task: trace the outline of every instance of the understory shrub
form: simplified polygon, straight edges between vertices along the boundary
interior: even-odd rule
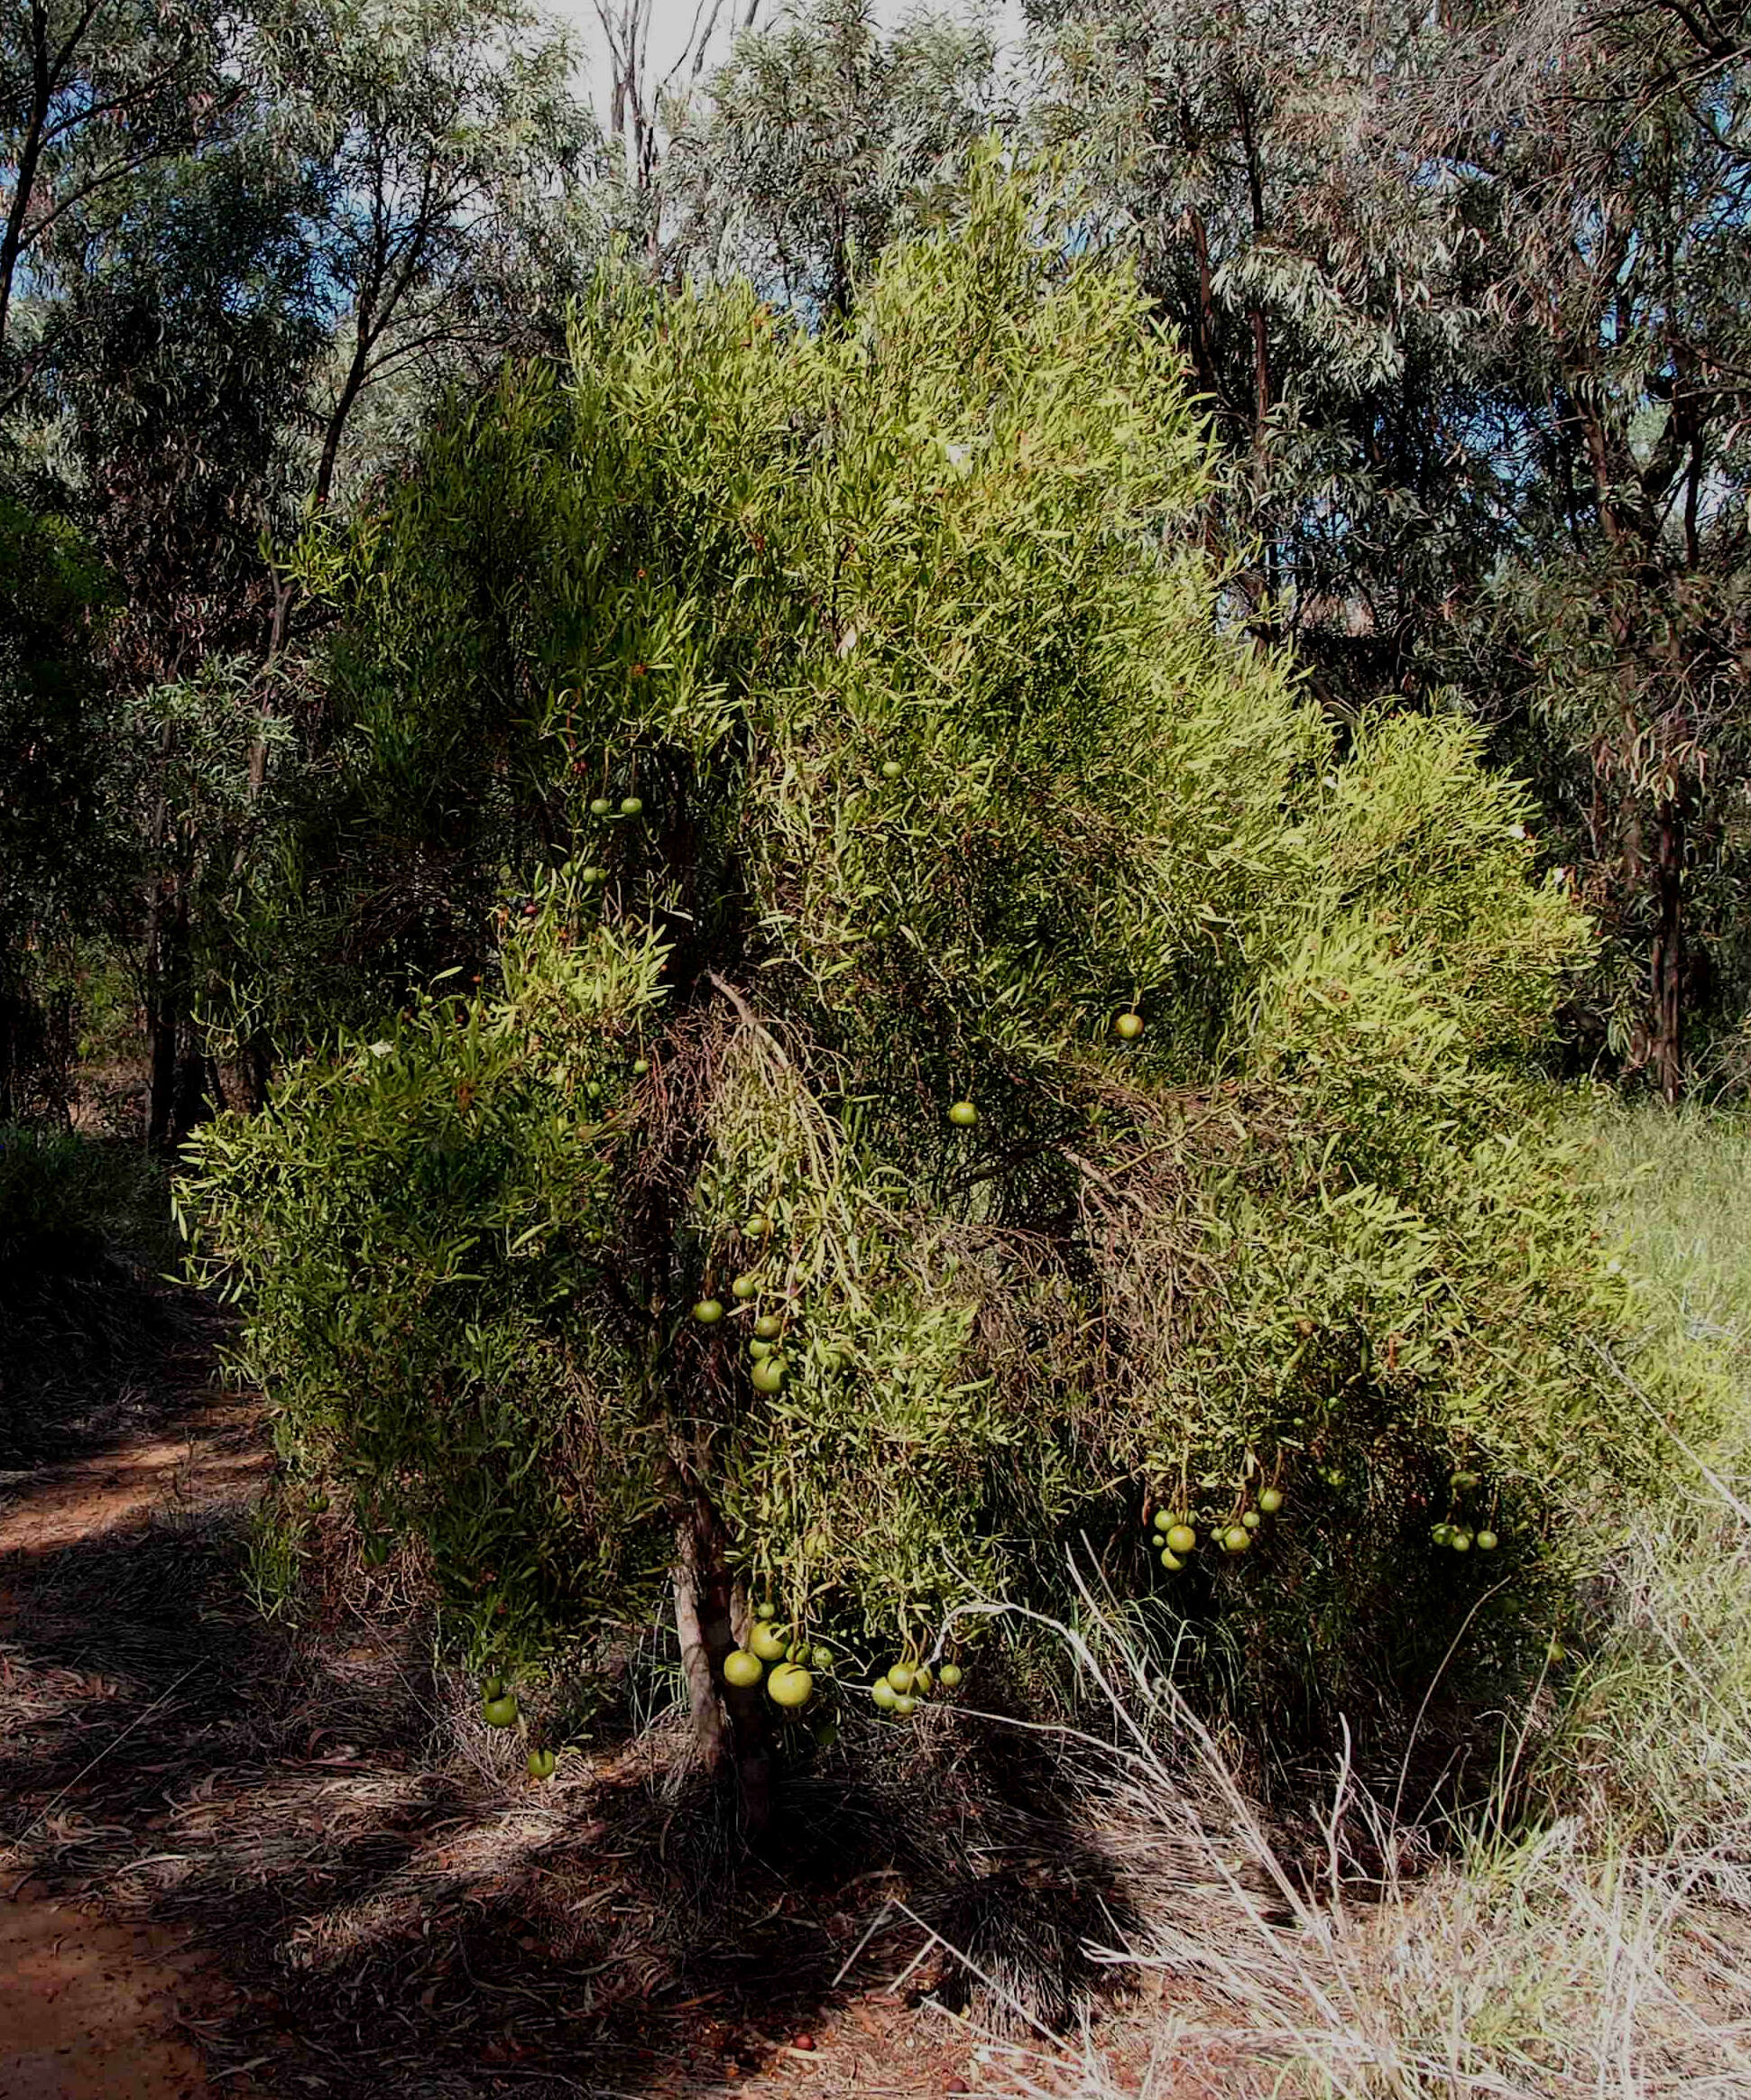
[[[754,1600],[809,1657],[818,1706],[868,1662],[975,1651],[978,1600],[1060,1594],[1066,1545],[1087,1539],[1111,1582],[1152,1597],[1221,1663],[1235,1711],[1317,1736],[1343,1713],[1364,1740],[1395,1741],[1462,1628],[1444,1683],[1474,1697],[1534,1669],[1617,1494],[1651,1463],[1644,1426],[1599,1356],[1622,1330],[1628,1286],[1598,1240],[1571,1116],[1531,1075],[1590,929],[1564,893],[1534,881],[1525,802],[1453,722],[1368,719],[1341,742],[1281,659],[1230,631],[1198,530],[1206,439],[1138,288],[986,168],[963,224],[887,253],[848,327],[808,334],[738,288],[670,297],[610,277],[576,318],[567,368],[526,367],[443,421],[411,471],[351,523],[312,534],[301,573],[338,615],[327,675],[336,733],[330,803],[311,815],[285,952],[348,958],[307,1000],[331,1029],[256,1120],[223,1118],[197,1138],[183,1196],[200,1273],[226,1279],[244,1307],[244,1361],[276,1402],[289,1451],[351,1479],[366,1540],[417,1526],[474,1657],[526,1654],[570,1625],[663,1611],[672,1580],[701,1730],[725,1710],[745,1773],[766,1755],[768,1705],[720,1675]],[[1197,1532],[1165,1566],[1157,1511]]]

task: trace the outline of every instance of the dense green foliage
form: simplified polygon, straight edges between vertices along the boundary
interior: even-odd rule
[[[341,732],[332,806],[281,908],[327,914],[329,1012],[355,1027],[285,1074],[270,1112],[204,1130],[184,1193],[207,1273],[231,1278],[245,1306],[244,1360],[280,1406],[289,1450],[351,1475],[365,1529],[416,1529],[476,1645],[528,1643],[595,1610],[649,1614],[678,1526],[812,1635],[923,1643],[979,1598],[1062,1584],[1064,1549],[1084,1535],[1138,1589],[1170,1580],[1135,1534],[1157,1506],[1220,1530],[1275,1485],[1286,1499],[1242,1552],[1200,1552],[1166,1596],[1225,1629],[1253,1710],[1391,1715],[1478,1606],[1500,1663],[1644,1448],[1595,1348],[1618,1331],[1623,1288],[1596,1244],[1562,1122],[1530,1074],[1588,926],[1559,888],[1534,880],[1523,797],[1486,772],[1460,725],[1369,717],[1341,741],[1278,659],[1226,631],[1196,520],[1208,484],[1203,438],[1138,288],[986,170],[963,223],[889,253],[846,329],[810,335],[735,289],[670,300],[610,279],[577,321],[568,373],[530,367],[446,419],[403,483],[303,551],[304,582],[339,614],[328,669]],[[740,1344],[758,1314],[780,1322],[783,1381],[755,1386]],[[1429,1536],[1447,1515],[1501,1535],[1490,1576]],[[687,1311],[742,1275],[753,1295],[711,1326]]]
[[[1428,18],[1344,8],[1029,0],[1024,67],[1000,65],[991,28],[926,14],[885,30],[862,0],[814,0],[789,12],[705,10],[661,78],[650,60],[648,0],[604,0],[619,170],[576,88],[568,38],[526,0],[265,0],[238,14],[28,1],[4,32],[0,410],[8,452],[42,470],[42,507],[75,520],[114,573],[102,652],[117,699],[272,661],[253,705],[299,732],[248,755],[250,791],[329,767],[347,719],[318,681],[318,621],[285,558],[301,513],[346,506],[422,446],[447,389],[490,386],[505,358],[560,349],[567,308],[619,236],[653,284],[739,281],[808,326],[843,327],[881,247],[960,208],[969,153],[990,126],[1013,154],[1061,153],[1077,185],[1075,242],[1129,258],[1155,315],[1170,325],[1214,445],[1197,523],[1225,575],[1225,610],[1267,652],[1286,644],[1334,720],[1381,705],[1481,723],[1490,760],[1530,785],[1542,864],[1574,888],[1603,936],[1569,990],[1555,1062],[1682,1090],[1740,1087],[1750,1071],[1746,854],[1746,318],[1744,7],[1528,13],[1484,0]],[[217,1096],[212,1053],[244,1045],[249,1100],[309,1033],[253,942],[287,873],[278,823],[256,821],[234,895],[184,896],[149,797],[114,798],[123,895],[106,913],[118,963],[138,982],[152,1052],[153,1140],[169,1150]],[[382,837],[390,945],[447,943],[487,902],[427,865],[416,878]],[[357,958],[322,953],[316,918],[295,936],[312,977],[345,978]],[[25,1030],[74,1036],[78,1022],[26,1003]]]

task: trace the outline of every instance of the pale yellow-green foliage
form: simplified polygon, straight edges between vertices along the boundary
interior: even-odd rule
[[[567,368],[518,373],[437,430],[418,471],[354,526],[314,535],[306,580],[335,603],[336,712],[350,709],[348,837],[440,808],[502,811],[510,836],[559,838],[575,874],[447,1033],[424,1027],[381,1118],[355,1129],[370,1036],[287,1082],[270,1137],[221,1125],[206,1190],[263,1304],[297,1324],[273,1232],[292,1232],[342,1347],[302,1331],[293,1372],[263,1318],[260,1372],[344,1440],[362,1392],[395,1389],[397,1434],[424,1422],[394,1360],[419,1248],[454,1293],[419,1370],[430,1386],[448,1349],[471,1395],[499,1360],[542,1427],[516,1492],[564,1519],[564,1552],[531,1542],[548,1609],[569,1579],[590,1498],[563,1474],[579,1439],[626,1449],[630,1480],[685,1463],[730,1521],[739,1566],[812,1625],[927,1632],[963,1596],[1054,1580],[1057,1542],[1092,1526],[1139,1591],[1165,1580],[1139,1531],[1148,1505],[1180,1504],[1202,1530],[1233,1522],[1267,1474],[1289,1503],[1243,1560],[1197,1562],[1187,1607],[1227,1625],[1258,1712],[1287,1694],[1326,1709],[1412,1676],[1488,1590],[1475,1652],[1506,1666],[1536,1649],[1599,1520],[1593,1484],[1645,1469],[1639,1405],[1605,1362],[1632,1296],[1591,1240],[1567,1126],[1526,1067],[1590,931],[1568,897],[1534,880],[1521,791],[1483,769],[1478,739],[1444,721],[1365,719],[1341,741],[1283,658],[1235,631],[1202,549],[1207,439],[1134,278],[1078,245],[1029,187],[981,162],[958,223],[887,253],[846,327],[813,332],[765,312],[746,286],[668,296],[609,272],[575,321]],[[511,1153],[500,1185],[429,1171],[435,1102],[473,1073]],[[752,1388],[742,1312],[696,1332],[686,1306],[748,1269],[786,1323],[782,1391]],[[608,937],[642,972],[640,996],[580,1010],[572,953],[604,970]],[[1489,1574],[1430,1543],[1454,1495],[1504,1542]],[[361,1422],[374,1463],[429,1525],[447,1490],[395,1459],[392,1436]],[[272,1230],[245,1215],[255,1149],[276,1159]],[[300,1156],[326,1240],[296,1220]],[[330,1172],[328,1147],[375,1161],[354,1184]],[[1134,1003],[1147,1028],[1126,1047],[1111,1024]],[[641,1045],[657,1069],[637,1090],[620,1076]],[[947,1122],[958,1096],[976,1099],[976,1129]],[[604,1112],[574,1113],[585,1070]],[[514,818],[520,766],[539,813]]]

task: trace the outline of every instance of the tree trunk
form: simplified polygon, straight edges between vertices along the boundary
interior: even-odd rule
[[[268,1105],[274,1061],[272,1045],[266,1032],[258,1029],[252,1032],[244,1046],[244,1102],[251,1113],[259,1115]]]
[[[696,1744],[717,1770],[728,1764],[734,1775],[740,1819],[746,1840],[757,1845],[770,1828],[773,1777],[771,1729],[762,1686],[735,1687],[724,1682],[722,1664],[735,1646],[733,1591],[722,1525],[704,1492],[695,1488],[691,1507],[677,1527],[678,1549],[676,1579],[676,1613]]]
[[[685,1519],[677,1527],[677,1559],[674,1578],[676,1623],[687,1694],[696,1754],[708,1769],[717,1769],[726,1753],[725,1720],[701,1614],[701,1580],[694,1524]]]
[[[0,350],[4,347],[9,319],[14,282],[23,244],[23,231],[32,196],[51,107],[53,87],[48,52],[46,10],[39,0],[31,6],[32,79],[29,108],[17,155],[14,187],[5,226],[0,235]]]
[[[146,936],[144,1009],[150,1062],[150,1084],[147,1139],[150,1146],[160,1152],[169,1148],[174,1115],[180,1016],[174,926],[175,919],[169,882],[161,880],[154,892]]]
[[[1682,811],[1675,799],[1662,801],[1657,809],[1657,856],[1655,869],[1657,918],[1651,961],[1651,1061],[1660,1091],[1668,1103],[1675,1104],[1682,1097],[1684,1082],[1682,1023],[1683,930],[1682,914],[1682,880],[1685,829]]]

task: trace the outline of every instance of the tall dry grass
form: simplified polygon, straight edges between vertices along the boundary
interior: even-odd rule
[[[1287,1859],[1210,1728],[1154,1668],[1129,1627],[1090,1592],[1077,1626],[1055,1626],[1112,1721],[1101,1736],[1066,1735],[1091,1809],[1128,1865],[1145,1924],[1097,1955],[1161,2009],[1086,2030],[1074,2049],[1037,2048],[1006,2060],[1015,2090],[1100,2100],[1266,2094],[1293,2100],[1737,2100],[1751,2095],[1751,1121],[1715,1112],[1612,1110],[1598,1124],[1598,1160],[1619,1190],[1608,1219],[1641,1282],[1645,1331],[1617,1373],[1633,1386],[1651,1350],[1691,1356],[1710,1392],[1691,1420],[1650,1406],[1649,1432],[1669,1452],[1662,1493],[1626,1514],[1623,1533],[1581,1606],[1582,1636],[1506,1728],[1498,1785],[1462,1828],[1418,1828],[1340,1765],[1318,1804],[1316,1859]]]

